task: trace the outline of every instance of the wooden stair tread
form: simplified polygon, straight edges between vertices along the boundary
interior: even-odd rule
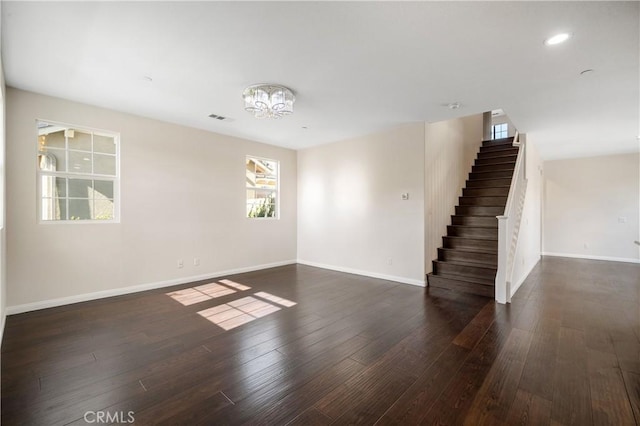
[[[506,165],[515,166],[516,161],[505,161],[503,162],[499,162],[487,164],[475,164],[475,166],[494,166],[503,164]]]
[[[513,136],[510,137],[502,138],[483,140],[482,143],[485,144],[503,144],[509,142],[513,142],[514,138]]]
[[[440,247],[438,250],[438,260],[441,261],[449,262],[452,260],[446,259],[441,259],[440,257],[442,253],[445,257],[451,254],[459,254],[465,257],[465,262],[481,265],[489,265],[493,266],[497,263],[493,260],[481,259],[475,258],[475,256],[496,256],[497,253],[482,251],[469,250],[465,248],[450,248]]]
[[[474,228],[491,229],[495,229],[498,227],[494,226],[489,226],[469,225],[461,225],[454,224],[450,225],[446,225],[451,227],[468,228]],[[461,217],[468,217],[470,216],[466,216],[462,215]]]
[[[443,278],[451,280],[460,281],[491,287],[495,286],[495,280],[492,282],[478,278],[474,277],[462,276],[449,274],[445,274],[437,273],[439,274],[429,273],[428,275],[440,278]]]
[[[491,186],[487,186],[481,187],[481,189],[493,188],[510,188],[510,185],[493,185]],[[496,180],[494,179],[483,179],[486,180]],[[470,189],[469,187],[465,187],[464,189]],[[480,188],[472,188],[475,189],[480,189]],[[477,179],[480,180],[482,179]]]
[[[461,266],[473,267],[487,269],[496,270],[497,272],[497,266],[489,266],[485,264],[478,264],[470,262],[454,261],[448,261],[434,260],[433,262],[441,263],[445,263],[450,265]]]
[[[451,236],[446,236],[445,234],[445,237],[455,239],[473,240],[490,241],[496,241],[497,243],[497,239],[489,239],[485,238],[469,237]]]

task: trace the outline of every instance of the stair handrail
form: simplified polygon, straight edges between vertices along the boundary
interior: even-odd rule
[[[525,171],[526,163],[526,141],[520,141],[520,134],[516,132],[513,142],[513,146],[519,146],[516,162],[503,215],[497,216],[498,222],[498,266],[495,281],[495,301],[503,304],[511,302],[511,285],[515,259],[515,254],[524,198],[526,192],[527,180]]]

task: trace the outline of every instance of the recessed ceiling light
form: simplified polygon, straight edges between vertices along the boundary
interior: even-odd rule
[[[592,69],[586,69],[582,71],[581,70],[580,75],[584,75],[589,74],[594,72],[594,70]]]
[[[567,33],[560,33],[546,39],[544,42],[545,45],[555,45],[560,44],[568,40],[571,36],[571,34]]]
[[[458,102],[454,102],[447,105],[448,108],[454,110],[459,109],[461,106],[462,105]]]
[[[153,82],[153,78],[150,76],[143,76],[143,80],[149,83],[152,83]]]

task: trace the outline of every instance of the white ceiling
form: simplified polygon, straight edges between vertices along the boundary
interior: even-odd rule
[[[502,108],[521,132],[537,143],[545,159],[638,151],[639,118],[639,2],[194,2],[69,2],[2,2],[2,52],[7,84],[14,87],[194,127],[297,149],[363,135],[402,123],[420,121],[432,122]],[[241,93],[246,86],[262,82],[280,83],[293,89],[297,96],[294,114],[279,121],[257,120],[244,111]],[[547,48],[542,40],[558,32],[570,32],[575,35],[565,44]],[[206,117],[213,113],[234,119],[224,123]],[[460,101],[462,108],[450,111],[445,104]],[[579,76],[584,69],[595,70],[587,75]]]

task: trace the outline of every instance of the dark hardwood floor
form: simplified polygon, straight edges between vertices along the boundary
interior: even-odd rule
[[[589,425],[631,425],[640,423],[640,265],[544,257],[509,305],[498,305],[486,298],[435,288],[422,288],[297,265],[233,276],[216,286],[188,285],[83,303],[8,317],[2,345],[2,425],[44,425],[118,423],[135,419],[135,424],[193,425],[197,424],[342,425],[346,424]],[[235,282],[251,287],[242,291]]]

